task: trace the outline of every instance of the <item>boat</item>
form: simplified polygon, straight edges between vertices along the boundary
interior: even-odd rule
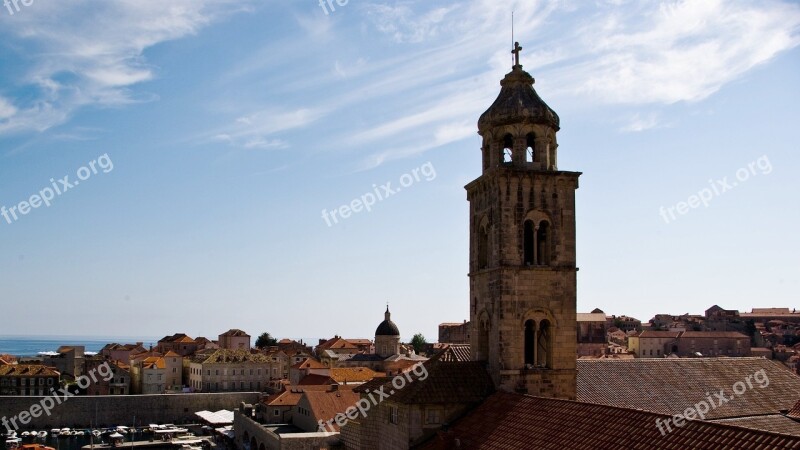
[[[21,444],[21,439],[16,437],[12,438],[6,438],[5,444],[5,448],[8,450],[18,449]],[[13,434],[16,435],[16,433]]]
[[[16,431],[8,429],[10,430],[6,433],[5,438],[8,440],[17,438],[17,434]]]
[[[18,449],[21,450],[55,450],[57,449],[40,444],[24,444]]]
[[[102,433],[99,430],[95,429],[91,431],[91,434],[96,438],[100,438]]]
[[[46,439],[48,435],[47,431],[41,431],[37,434],[37,438],[42,439]]]
[[[59,429],[51,429],[50,433],[51,437],[58,437],[60,434],[61,430]]]

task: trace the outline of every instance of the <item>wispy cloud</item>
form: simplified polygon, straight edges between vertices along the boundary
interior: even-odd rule
[[[249,1],[217,0],[174,0],[167,6],[132,0],[118,0],[111,2],[100,2],[85,0],[75,0],[68,2],[48,2],[34,4],[4,23],[2,34],[9,35],[20,45],[16,50],[19,58],[27,66],[14,87],[36,93],[15,99],[16,108],[0,113],[0,134],[27,131],[42,131],[64,122],[78,109],[88,106],[112,106],[151,100],[156,96],[132,90],[133,86],[154,79],[155,69],[148,65],[143,55],[144,50],[160,43],[193,34],[217,18],[246,8]]]

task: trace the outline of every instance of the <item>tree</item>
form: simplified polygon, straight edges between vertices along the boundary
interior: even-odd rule
[[[416,333],[411,340],[411,344],[417,354],[420,354],[427,344],[425,337],[420,333]]]
[[[259,349],[264,349],[264,348],[277,345],[277,339],[273,338],[268,332],[263,332],[257,339],[255,343],[255,347]]]

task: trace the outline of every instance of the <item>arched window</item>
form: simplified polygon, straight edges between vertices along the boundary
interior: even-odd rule
[[[489,331],[490,325],[488,317],[484,316],[480,320],[478,324],[478,346],[475,359],[481,361],[487,361],[489,354]]]
[[[536,138],[534,133],[529,133],[526,137],[526,162],[535,162],[535,152],[534,154],[535,146],[535,140]]]
[[[531,365],[535,365],[535,356],[536,326],[534,320],[527,320],[525,323],[524,348],[524,356],[525,366]]]
[[[512,161],[513,145],[513,137],[509,134],[505,134],[503,141],[503,163],[509,163]]]
[[[548,320],[542,320],[539,325],[539,328],[536,337],[536,365],[539,367],[550,367],[551,335],[550,324]]]
[[[534,255],[535,257],[535,249],[534,240],[535,234],[534,223],[530,220],[526,220],[524,223],[524,233],[523,240],[524,262],[523,260],[524,265],[531,265],[535,264]]]
[[[549,244],[549,223],[546,221],[541,221],[536,231],[536,264],[541,265],[550,265]]]
[[[488,243],[489,237],[487,227],[488,229],[488,225],[484,223],[480,227],[478,233],[478,268],[483,269],[488,267]]]

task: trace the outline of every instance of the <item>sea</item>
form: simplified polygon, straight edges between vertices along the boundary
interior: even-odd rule
[[[146,337],[142,338],[130,337],[109,337],[87,336],[0,336],[0,354],[8,354],[20,357],[34,357],[44,352],[54,352],[61,346],[84,346],[86,352],[99,352],[108,343],[132,344],[138,342],[142,342],[146,349],[150,345],[155,346],[160,337]]]

